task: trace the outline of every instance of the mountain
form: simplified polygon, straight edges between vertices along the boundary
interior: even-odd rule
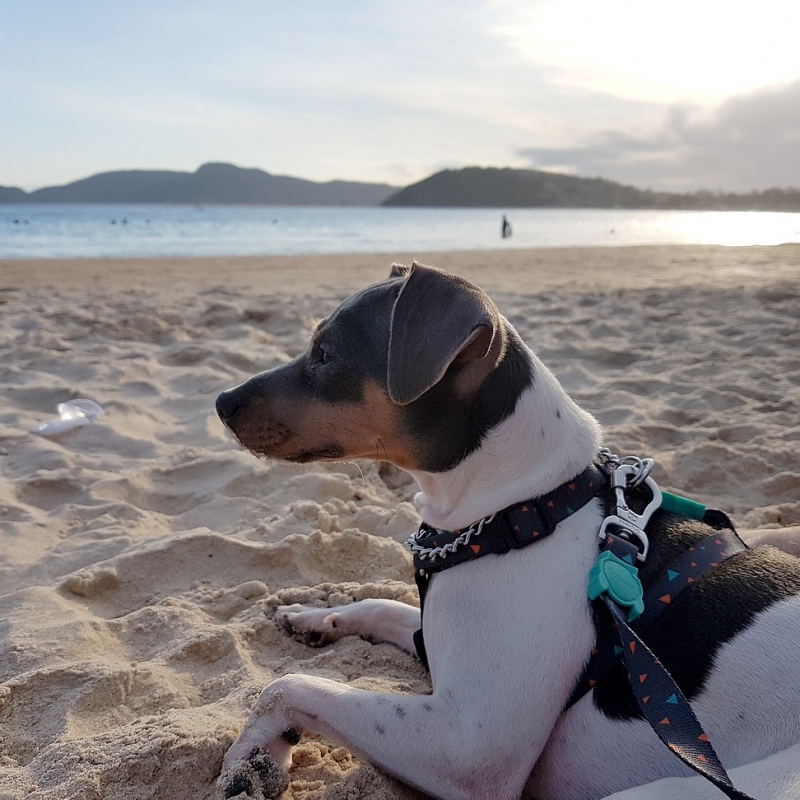
[[[0,203],[50,202],[67,203],[157,203],[270,205],[494,207],[498,208],[535,207],[720,210],[800,211],[800,189],[773,189],[745,194],[699,192],[683,194],[649,191],[599,178],[586,178],[534,170],[472,167],[442,171],[400,190],[389,185],[341,181],[320,183],[222,163],[208,163],[193,173],[172,171],[120,171],[103,173],[62,186],[44,188],[28,193],[16,188],[0,187]]]
[[[639,202],[643,193],[637,189],[620,185],[600,178],[590,179],[532,170],[469,167],[459,170],[445,170],[400,190],[383,202],[388,206],[409,206],[518,207],[564,207],[575,206],[598,207],[628,207]]]
[[[0,203],[17,203],[26,202],[28,195],[22,190],[17,188],[0,186]]]
[[[745,194],[724,194],[704,191],[686,194],[659,192],[644,190],[600,178],[585,178],[534,170],[468,167],[463,169],[441,171],[392,195],[383,202],[384,206],[515,207],[565,207],[588,208],[757,210],[784,211],[800,211],[800,189],[773,189]]]
[[[398,189],[389,185],[339,181],[321,183],[285,176],[274,175],[258,169],[246,169],[223,163],[211,163],[201,166],[196,172],[154,171],[137,170],[101,173],[63,186],[48,187],[26,193],[18,189],[0,188],[0,202],[111,203],[165,203],[208,204],[376,206]]]

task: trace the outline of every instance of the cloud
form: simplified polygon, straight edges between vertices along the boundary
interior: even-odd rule
[[[797,95],[768,92],[730,100],[710,114],[685,104],[668,111],[668,100],[654,92],[628,94],[615,82],[620,62],[628,65],[625,80],[654,66],[691,77],[690,88],[701,81],[694,70],[699,53],[662,58],[668,36],[647,64],[640,50],[652,47],[649,32],[631,52],[619,27],[620,18],[601,3],[590,15],[577,13],[586,0],[399,0],[353,0],[345,5],[316,0],[288,5],[245,0],[223,7],[211,0],[146,0],[122,7],[97,0],[84,0],[89,11],[79,16],[59,0],[31,0],[16,5],[0,26],[0,93],[4,98],[0,151],[15,154],[0,166],[0,183],[35,188],[119,168],[167,168],[192,170],[205,161],[225,161],[318,180],[337,178],[405,182],[420,180],[443,166],[542,166],[605,176],[643,185],[685,187],[800,183],[795,147],[775,141],[797,130]],[[660,8],[693,7],[704,0],[657,0]],[[762,45],[795,58],[778,37]],[[706,37],[695,31],[691,37],[707,62]],[[750,43],[741,63],[762,60]],[[745,145],[719,143],[737,131]],[[679,81],[680,97],[701,101]],[[609,0],[616,9],[635,0]],[[721,69],[717,50],[711,62]]]
[[[504,8],[495,26],[527,61],[555,68],[559,85],[584,88],[611,96],[664,104],[683,102],[717,103],[734,95],[793,80],[800,75],[800,54],[795,37],[800,23],[800,5],[792,0],[764,0],[736,10],[740,13],[721,13],[719,0],[604,0],[600,3],[589,0],[493,0]]]
[[[704,188],[713,190],[748,191],[772,187],[800,187],[800,79],[790,83],[732,97],[711,111],[683,105],[671,106],[663,123],[650,133],[612,129],[587,138],[585,143],[577,146],[520,148],[519,155],[536,168],[554,168],[586,175],[597,175],[641,186],[678,191]]]

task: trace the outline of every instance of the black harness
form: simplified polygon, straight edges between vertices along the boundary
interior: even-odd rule
[[[597,628],[596,646],[567,704],[565,711],[599,684],[615,665],[624,661],[636,701],[651,727],[680,759],[714,783],[732,800],[753,800],[735,789],[679,687],[641,639],[685,588],[735,554],[747,549],[724,513],[669,495],[674,511],[701,520],[712,531],[703,539],[690,546],[654,578],[643,592],[643,609],[621,606],[613,593],[592,594]],[[415,578],[419,591],[422,611],[432,574],[490,554],[502,554],[534,544],[552,534],[557,525],[598,496],[608,501],[614,481],[604,463],[596,463],[548,494],[510,506],[464,530],[442,531],[423,524],[407,544],[414,558]],[[641,560],[640,548],[619,527],[600,542],[600,559],[614,560],[616,572]],[[413,636],[419,659],[429,668],[422,627]]]

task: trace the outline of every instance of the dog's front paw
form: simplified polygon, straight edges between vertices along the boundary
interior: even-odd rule
[[[321,647],[330,643],[341,637],[345,633],[340,623],[341,615],[333,609],[323,608],[295,604],[287,606],[277,607],[274,618],[276,623],[297,640],[309,646],[316,647]]]
[[[289,780],[287,772],[261,748],[254,748],[246,759],[232,763],[224,768],[217,781],[217,796],[222,800],[244,796],[253,800],[274,800],[289,786]]]

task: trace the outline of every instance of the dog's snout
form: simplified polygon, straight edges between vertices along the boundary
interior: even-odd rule
[[[241,407],[241,399],[234,390],[226,390],[217,397],[216,404],[216,412],[224,424],[229,425],[240,409]]]

